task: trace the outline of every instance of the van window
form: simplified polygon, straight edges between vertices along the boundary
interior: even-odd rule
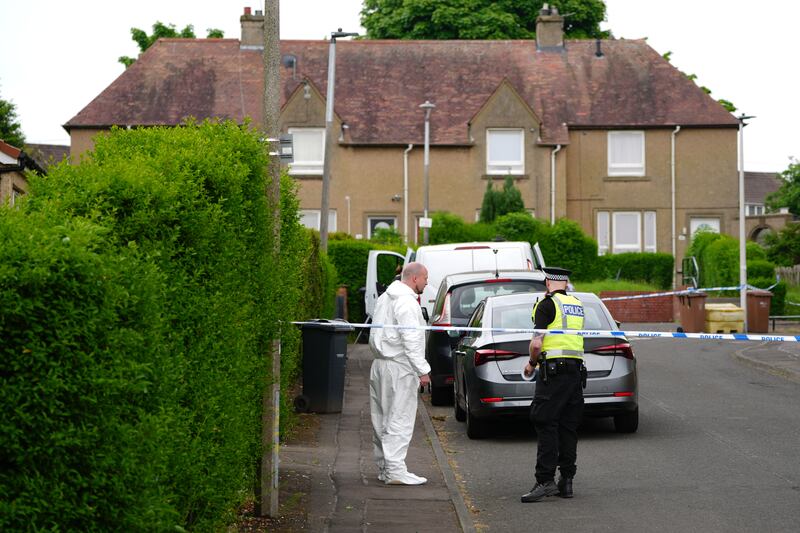
[[[489,296],[503,295],[516,293],[539,292],[546,289],[544,282],[535,280],[518,280],[503,282],[477,283],[456,287],[452,292],[450,306],[451,318],[469,318],[479,303]]]

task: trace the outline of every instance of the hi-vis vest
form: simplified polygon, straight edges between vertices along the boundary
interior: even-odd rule
[[[584,308],[580,300],[573,296],[556,293],[551,295],[556,311],[554,321],[547,326],[547,330],[582,330],[584,323]],[[543,340],[542,351],[546,352],[546,359],[555,358],[570,358],[583,360],[583,337],[576,335],[559,335],[545,335]],[[534,317],[540,300],[534,307],[532,313]]]

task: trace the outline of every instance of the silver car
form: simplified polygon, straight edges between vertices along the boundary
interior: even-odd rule
[[[523,379],[521,373],[529,358],[528,347],[532,335],[528,333],[513,333],[481,331],[465,333],[454,351],[454,410],[456,419],[467,423],[467,433],[470,438],[480,438],[486,436],[490,421],[499,417],[528,415],[536,384]],[[585,363],[588,371],[587,386],[584,390],[585,407],[584,416],[613,417],[616,431],[622,433],[632,433],[638,429],[638,401],[636,361],[630,342],[622,335],[584,336]],[[481,302],[472,315],[468,326],[486,328],[533,328],[531,314],[533,305],[545,295],[540,292],[490,297]],[[580,299],[585,309],[584,330],[618,330],[618,326],[601,300],[593,293],[569,293]]]

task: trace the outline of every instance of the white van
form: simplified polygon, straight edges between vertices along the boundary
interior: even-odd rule
[[[530,270],[539,269],[546,266],[537,242],[532,249],[530,243],[522,241],[501,241],[497,242],[476,242],[421,246],[415,252],[409,248],[405,256],[392,251],[374,250],[369,252],[365,297],[366,316],[371,317],[378,297],[392,281],[395,273],[393,269],[384,268],[383,280],[379,275],[378,263],[392,262],[397,265],[403,265],[408,262],[419,262],[428,268],[428,283],[421,297],[421,304],[429,314],[435,300],[436,294],[442,279],[447,275],[456,273],[492,270]],[[392,276],[387,278],[386,272],[390,272]]]

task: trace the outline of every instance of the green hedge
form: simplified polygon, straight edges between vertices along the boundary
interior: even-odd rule
[[[674,264],[673,255],[662,253],[624,253],[622,254],[611,254],[602,256],[598,259],[607,273],[606,277],[642,282],[654,285],[661,289],[671,289]]]
[[[266,360],[271,338],[282,331],[282,411],[288,421],[287,387],[297,374],[299,331],[286,323],[314,311],[306,300],[309,279],[332,275],[328,266],[297,268],[299,258],[313,257],[311,241],[299,223],[293,182],[285,177],[282,181],[281,260],[271,261],[272,235],[271,208],[265,196],[267,155],[257,133],[230,123],[113,131],[109,136],[97,136],[95,151],[76,166],[59,165],[45,178],[31,178],[31,191],[20,210],[0,209],[0,330],[3,358],[0,443],[5,455],[0,473],[0,530],[179,530],[214,531],[226,528],[239,504],[251,494],[260,446],[261,398],[270,378]]]
[[[770,315],[785,315],[786,305],[787,284],[783,281],[776,283],[774,276],[771,278],[750,278],[749,284],[760,289],[766,289],[774,285],[770,290],[772,294],[770,309]]]

